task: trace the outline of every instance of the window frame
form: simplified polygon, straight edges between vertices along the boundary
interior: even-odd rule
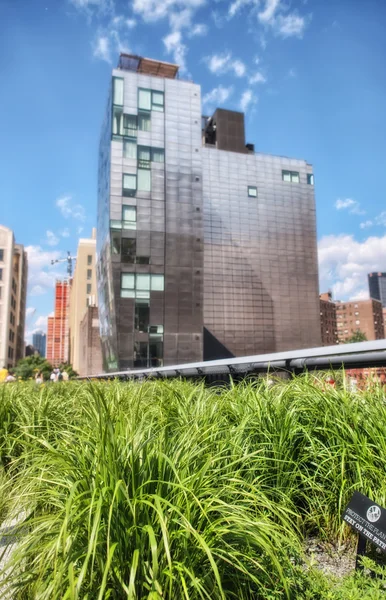
[[[141,111],[151,112],[152,106],[152,90],[148,88],[139,87],[138,90],[137,102],[138,104],[138,112]],[[149,95],[149,108],[141,106],[140,101],[140,97],[141,93],[148,93]]]
[[[257,186],[252,186],[248,185],[248,197],[257,198],[257,194],[258,194],[257,190]],[[255,190],[256,193],[255,194],[251,193],[250,194],[251,190]]]
[[[151,132],[151,115],[150,111],[146,111],[140,110],[138,112],[138,131]],[[148,120],[149,124],[149,128],[147,129],[140,127],[140,119],[141,119],[144,118]]]
[[[164,95],[165,97],[164,91],[156,90],[151,90],[151,110],[155,110],[157,112],[164,112]],[[162,104],[159,103],[154,101],[154,94],[158,94],[162,96]]]
[[[137,174],[127,173],[123,173],[122,176],[122,195],[126,197],[130,197],[135,196],[135,195],[137,191],[138,181]],[[135,180],[135,188],[125,188],[124,185],[125,181],[125,177],[133,177]]]
[[[142,167],[137,169],[137,191],[140,192],[151,192],[152,186],[151,170],[148,168],[142,168]],[[146,178],[149,182],[149,187],[147,188],[139,187],[139,183],[140,173],[142,174],[143,171],[143,175],[144,177],[146,173]],[[142,181],[141,184],[142,186]]]
[[[124,230],[136,230],[137,216],[137,207],[132,205],[122,205],[122,212],[121,229]],[[132,209],[135,218],[133,219],[125,219],[124,216],[124,211],[127,209]]]
[[[300,183],[300,172],[292,171],[291,171],[287,169],[282,169],[282,181],[283,181],[287,183]],[[289,179],[285,179],[285,176],[289,176]],[[297,178],[297,180],[294,179],[295,175]]]
[[[135,138],[127,136],[123,136],[123,158],[132,160],[132,159],[136,160],[137,156],[137,149],[138,147],[137,142],[137,138]],[[135,149],[133,153],[133,156],[126,156],[125,150],[126,151],[127,144],[130,144],[135,147]]]
[[[314,186],[314,174],[312,173],[307,173],[307,184],[310,185]]]
[[[124,101],[124,79],[123,77],[113,76],[112,79],[113,79],[112,90],[112,102],[113,106],[118,106],[123,107]],[[122,103],[116,102],[115,99],[116,101],[115,93],[116,95],[115,82],[117,81],[121,81],[122,83]]]

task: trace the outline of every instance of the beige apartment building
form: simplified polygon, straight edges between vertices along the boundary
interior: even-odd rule
[[[24,357],[24,339],[26,308],[26,300],[28,265],[27,255],[22,245],[15,243],[13,231],[0,224],[0,368],[7,368],[14,367],[20,358]]]
[[[81,357],[81,353],[84,352],[84,342],[82,339],[82,331],[81,324],[89,307],[97,307],[96,268],[96,230],[93,229],[91,239],[79,239],[75,270],[71,286],[69,316],[70,342],[70,362],[75,370],[80,374],[85,375],[83,365],[87,364]]]
[[[332,293],[329,291],[320,295],[320,316],[321,328],[322,346],[336,345],[339,342],[337,332],[337,324],[336,307],[335,302],[332,301]]]
[[[339,342],[344,343],[358,330],[362,332],[366,335],[367,340],[372,340],[383,339],[385,335],[382,306],[380,300],[370,299],[360,301],[336,302],[337,328]]]

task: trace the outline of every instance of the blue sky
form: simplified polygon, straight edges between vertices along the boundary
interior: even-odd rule
[[[97,161],[98,141],[111,70],[116,64],[120,50],[180,63],[182,76],[201,84],[205,115],[217,106],[245,110],[247,138],[258,151],[306,159],[314,165],[317,212],[321,290],[332,288],[336,298],[367,297],[367,271],[386,270],[386,109],[386,42],[383,25],[386,21],[385,0],[205,0],[0,0],[0,74],[3,88],[0,97],[0,166],[1,223],[14,229],[17,241],[28,247],[30,270],[27,329],[29,334],[36,328],[45,327],[46,318],[53,308],[53,280],[65,272],[65,266],[50,266],[51,259],[64,257],[68,249],[75,253],[79,236],[88,237],[96,223]]]

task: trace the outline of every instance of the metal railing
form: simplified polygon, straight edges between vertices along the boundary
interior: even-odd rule
[[[298,373],[308,369],[327,370],[325,369],[382,367],[386,366],[386,339],[342,345],[289,351],[267,354],[182,364],[155,368],[136,369],[106,373],[92,374],[87,377],[80,377],[79,379],[95,378],[100,379],[110,379],[114,378],[125,379],[164,378],[180,377],[189,378],[199,378],[229,375],[245,375],[270,371],[284,371]]]

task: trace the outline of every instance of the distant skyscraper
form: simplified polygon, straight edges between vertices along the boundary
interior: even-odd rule
[[[69,321],[68,317],[69,311],[69,302],[70,282],[66,279],[56,281],[55,290],[55,301],[54,316],[48,317],[47,328],[47,359],[54,367],[63,362],[68,362],[69,358]]]
[[[41,331],[42,332],[37,332],[33,334],[32,340],[32,344],[37,351],[39,352],[40,356],[44,358],[46,354],[46,334]]]
[[[0,368],[7,367],[13,367],[24,354],[24,339],[26,304],[26,297],[28,266],[27,255],[22,245],[15,243],[13,231],[4,226],[0,225]]]
[[[386,272],[373,272],[368,275],[369,290],[370,298],[372,298],[381,301],[383,307],[386,308]]]
[[[73,278],[71,284],[69,316],[70,340],[70,361],[75,371],[83,375],[88,374],[82,371],[81,365],[86,364],[81,359],[81,354],[83,350],[84,344],[88,340],[83,340],[81,334],[81,324],[89,306],[97,307],[96,270],[96,230],[93,229],[91,238],[83,238],[79,240],[76,264]]]
[[[114,69],[100,144],[98,199],[97,272],[100,328],[106,370],[156,366],[317,346],[321,343],[313,168],[306,161],[254,152],[253,145],[245,143],[244,114],[218,108],[211,118],[201,116],[201,90],[199,85],[178,79],[178,65],[122,54],[118,69]]]

